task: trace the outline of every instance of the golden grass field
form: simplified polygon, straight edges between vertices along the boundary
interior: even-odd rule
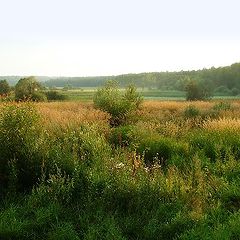
[[[156,128],[164,125],[165,132],[167,131],[172,133],[185,130],[193,124],[193,119],[183,119],[182,117],[185,110],[188,106],[195,106],[202,113],[206,115],[205,121],[200,120],[203,128],[211,130],[221,130],[225,129],[240,130],[240,100],[228,101],[231,105],[231,109],[222,111],[219,111],[219,115],[217,119],[212,119],[208,114],[213,108],[217,104],[222,101],[198,101],[194,102],[178,101],[144,101],[140,109],[134,115],[134,119],[137,124],[149,128]],[[52,102],[48,103],[36,103],[37,108],[42,116],[44,125],[52,124],[56,124],[60,126],[76,125],[81,124],[96,124],[100,126],[107,126],[109,118],[108,114],[94,108],[93,103],[89,102],[80,103],[76,102]],[[195,118],[194,121],[197,122],[199,118]]]

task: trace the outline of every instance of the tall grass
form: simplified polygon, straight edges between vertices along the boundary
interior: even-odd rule
[[[140,109],[128,118],[127,125],[115,127],[109,125],[109,115],[95,109],[91,103],[82,104],[76,103],[23,103],[19,104],[7,103],[0,105],[0,180],[1,188],[0,229],[0,239],[239,239],[240,209],[240,160],[240,130],[239,126],[240,112],[240,104],[237,100],[231,103],[231,109],[214,109],[216,102],[196,102],[190,103],[198,109],[198,113],[192,117],[192,111],[188,116],[189,103],[183,102],[144,102]]]

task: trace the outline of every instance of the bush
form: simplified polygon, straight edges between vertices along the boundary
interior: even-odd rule
[[[52,91],[48,91],[46,92],[47,100],[52,101],[56,100],[63,101],[67,99],[67,98],[66,96],[62,94],[57,91],[51,90]]]
[[[137,151],[139,154],[144,155],[144,160],[147,165],[149,165],[157,163],[163,166],[166,165],[167,160],[169,160],[173,154],[174,152],[174,146],[171,139],[163,138],[148,139],[146,138],[140,143],[138,148]]]
[[[127,115],[138,108],[142,100],[141,96],[136,92],[136,88],[132,86],[130,86],[126,89],[124,94],[121,93],[116,84],[112,82],[108,82],[103,88],[98,89],[94,97],[94,106],[110,114],[111,115],[110,124],[113,126],[117,126],[126,122]]]
[[[233,88],[232,90],[231,88],[231,93],[233,96],[237,96],[240,92],[240,90],[237,88]]]
[[[229,185],[223,189],[221,193],[220,192],[220,197],[222,201],[223,205],[227,210],[231,212],[238,211],[240,208],[240,188],[238,181],[234,180],[236,181],[231,182],[230,187]],[[237,180],[239,179],[237,178],[236,178]]]
[[[60,225],[55,227],[53,231],[49,233],[48,239],[51,240],[80,240],[78,234],[74,228],[72,224],[68,223],[64,223]]]
[[[7,81],[5,80],[0,80],[0,96],[3,95],[7,96],[10,92],[11,90],[11,89]]]
[[[0,170],[0,175],[3,180],[5,180],[1,182],[5,184],[9,181],[10,174],[14,168],[14,172],[17,174],[18,184],[23,187],[31,185],[35,182],[40,175],[41,164],[38,160],[37,154],[36,154],[38,146],[39,139],[41,134],[41,128],[40,119],[38,114],[35,108],[31,103],[17,105],[15,104],[8,105],[4,106],[0,115],[0,163],[1,161]]]
[[[82,163],[88,166],[94,164],[103,163],[103,159],[108,159],[110,155],[111,149],[109,145],[106,141],[103,135],[99,133],[95,126],[86,126],[82,125],[77,129],[67,129],[60,132],[54,133],[46,138],[46,147],[47,151],[45,167],[48,172],[52,173],[56,173],[56,166],[62,170],[65,173],[72,176],[75,170],[76,166]]]
[[[133,110],[137,110],[135,109],[139,108],[140,104],[141,104],[143,99],[142,98],[138,92],[137,94],[137,90],[133,85],[129,85],[126,89],[124,94],[124,98],[125,100],[130,106],[129,108]]]
[[[190,144],[193,148],[196,152],[197,151],[201,150],[207,158],[211,159],[211,160],[215,161],[218,155],[218,150],[215,141],[214,137],[208,134],[201,134],[201,132],[199,132],[192,136],[192,139],[190,140]]]
[[[214,161],[216,160],[220,160],[224,161],[229,154],[231,154],[234,158],[238,159],[240,156],[239,149],[240,139],[239,141],[239,136],[237,133],[234,137],[229,131],[223,132],[207,132],[197,131],[196,133],[192,134],[190,141],[191,146],[192,146],[194,151],[199,151],[199,150],[208,158]]]
[[[223,95],[231,95],[231,90],[225,86],[222,85],[222,86],[217,87],[214,91],[215,93]]]
[[[222,102],[217,103],[213,106],[213,110],[218,111],[224,111],[232,109],[231,108],[231,103],[227,102],[220,101]]]
[[[203,100],[209,99],[212,95],[212,92],[211,87],[206,85],[206,83],[202,82],[196,81],[189,79],[185,87],[186,93],[186,100],[190,101]]]
[[[34,101],[39,102],[43,102],[47,100],[47,96],[42,92],[34,92],[31,96],[31,100]]]
[[[110,136],[110,142],[116,146],[129,146],[131,142],[131,134],[134,130],[134,127],[130,125],[125,125],[127,126],[120,126],[116,128],[113,129]]]
[[[193,118],[199,116],[200,112],[198,108],[197,107],[193,105],[189,105],[184,111],[184,116],[187,118]]]
[[[137,151],[144,154],[144,160],[147,165],[156,163],[162,165],[160,166],[165,167],[169,164],[181,165],[183,163],[178,163],[183,159],[187,159],[189,155],[189,152],[188,145],[182,142],[177,142],[172,139],[168,138],[165,138],[159,137],[155,139],[147,139],[142,142],[139,145],[139,149],[138,147]]]
[[[42,94],[44,93],[39,92],[42,88],[41,84],[34,78],[36,77],[29,77],[27,78],[23,78],[19,80],[15,87],[15,99],[18,101],[27,101],[31,100],[36,101],[41,101],[46,99],[46,97]]]
[[[30,199],[29,197],[29,202],[33,205],[48,205],[49,202],[59,203],[62,202],[68,203],[71,199],[74,186],[73,179],[65,174],[64,175],[58,167],[56,171],[56,174],[51,175],[51,173],[48,178],[44,179],[44,177],[41,181],[33,190]]]

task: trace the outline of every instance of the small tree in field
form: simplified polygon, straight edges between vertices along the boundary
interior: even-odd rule
[[[0,95],[8,95],[10,93],[11,89],[7,81],[5,80],[0,80]]]
[[[38,82],[37,81],[35,77],[29,77],[27,78],[23,78],[19,80],[15,87],[15,98],[17,101],[28,100],[38,101],[42,101],[46,100],[46,96],[41,92],[42,87],[40,83]]]
[[[194,80],[191,80],[189,79],[186,84],[185,86],[186,94],[186,100],[191,101],[200,100],[204,100],[208,99],[212,96],[212,92],[211,87],[207,84],[203,82],[199,82]]]
[[[140,95],[136,92],[136,88],[132,85],[127,87],[124,93],[123,93],[119,90],[118,85],[114,82],[110,81],[103,87],[97,90],[97,91],[94,97],[94,106],[110,114],[111,118],[109,123],[113,126],[117,126],[124,123],[126,120],[128,114],[137,109],[142,101],[142,99]]]

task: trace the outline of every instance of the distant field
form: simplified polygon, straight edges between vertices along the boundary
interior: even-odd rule
[[[146,90],[138,89],[138,92],[147,100],[181,100],[179,101],[185,100],[185,92],[183,91],[174,91],[150,90]],[[83,89],[63,90],[58,90],[60,93],[68,97],[68,100],[73,101],[91,101],[97,89],[95,88],[83,88]],[[240,99],[240,96],[223,96],[217,95],[212,98],[214,99]]]
[[[69,90],[67,91],[59,90],[61,94],[66,95],[69,100],[74,101],[91,101],[93,98],[94,94],[96,90],[94,89],[87,89],[85,90]]]
[[[165,101],[182,101],[186,100],[184,91],[164,90],[146,90],[138,89],[138,92],[143,96],[144,100]],[[67,90],[59,89],[54,90],[56,91],[63,95],[67,97],[67,101],[73,101],[88,102],[93,100],[94,95],[97,90],[97,88],[93,88],[89,87],[88,88],[76,89]],[[211,99],[216,100],[220,99],[227,100],[236,100],[240,99],[240,95],[236,96],[216,95]],[[14,100],[14,93],[10,94],[10,99]],[[125,89],[120,89],[123,90]]]

